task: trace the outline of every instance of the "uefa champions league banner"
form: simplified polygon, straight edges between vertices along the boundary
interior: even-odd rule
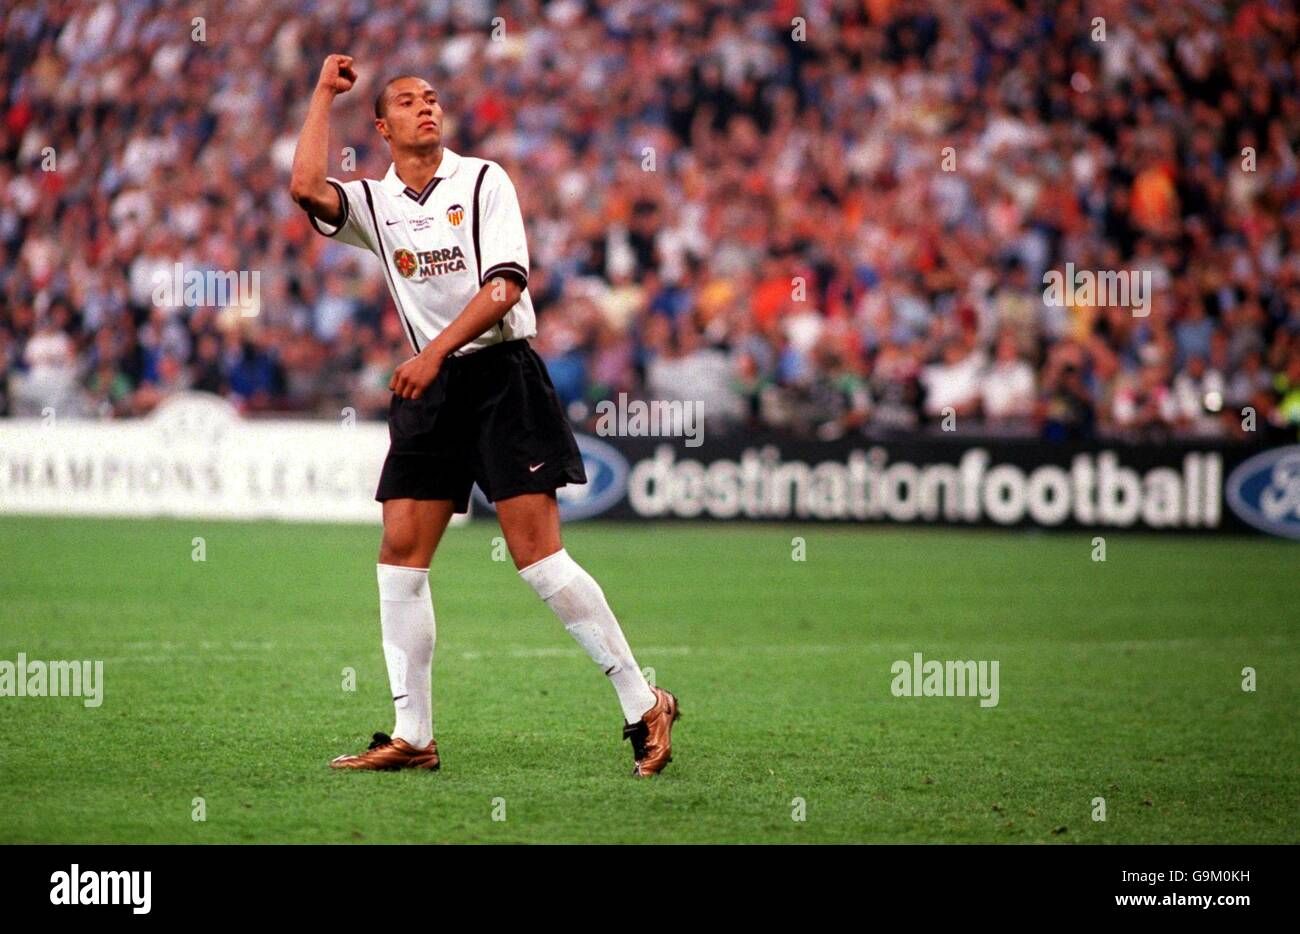
[[[1048,445],[1036,439],[925,438],[894,442],[794,440],[776,435],[713,436],[694,448],[677,439],[578,436],[590,483],[560,491],[564,518],[824,522],[1175,532],[1261,532],[1300,539],[1300,444],[1273,448],[1195,442],[1134,445],[1105,443]]]
[[[1036,440],[933,438],[880,442],[863,439],[827,442],[768,435],[715,433],[692,445],[682,438],[577,435],[590,482],[558,491],[564,519],[778,521],[1188,532],[1259,531],[1300,540],[1300,444],[1271,448],[1204,443],[1047,445]],[[373,497],[388,441],[386,424],[343,417],[338,421],[243,418],[220,397],[194,393],[174,397],[145,419],[114,421],[60,420],[55,412],[42,419],[0,420],[0,513],[294,520],[379,523],[381,510]],[[473,511],[490,514],[491,508],[476,489]]]
[[[217,396],[194,393],[171,398],[146,419],[99,421],[60,419],[55,411],[40,419],[0,420],[0,513],[298,520],[378,523],[382,512],[373,497],[388,441],[386,425],[344,417],[336,422],[243,419],[228,402]]]

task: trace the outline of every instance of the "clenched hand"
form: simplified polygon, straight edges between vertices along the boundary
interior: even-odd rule
[[[437,376],[441,368],[442,358],[426,350],[409,359],[397,367],[390,381],[389,388],[400,397],[407,399],[419,399]]]
[[[356,73],[352,66],[354,61],[351,56],[340,54],[331,54],[325,58],[318,80],[318,87],[336,94],[342,94],[351,90],[357,79]]]

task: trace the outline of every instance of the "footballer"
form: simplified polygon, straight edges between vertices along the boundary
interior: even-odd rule
[[[347,181],[326,177],[330,108],[336,96],[350,91],[358,80],[350,55],[327,56],[307,111],[293,161],[290,194],[320,234],[377,254],[413,355],[395,368],[388,418],[390,445],[374,497],[382,504],[383,530],[377,569],[382,643],[396,715],[392,734],[376,733],[366,751],[333,759],[332,768],[365,770],[438,769],[440,762],[432,725],[430,680],[436,628],[428,575],[433,555],[453,514],[466,512],[473,483],[494,503],[505,540],[518,572],[611,681],[623,711],[623,737],[632,743],[635,776],[657,775],[671,759],[671,729],[679,714],[675,696],[646,682],[600,586],[562,547],[556,488],[588,480],[575,440],[543,363],[528,342],[536,333],[535,311],[528,291],[529,259],[524,225],[514,185],[499,163],[458,154],[442,145],[443,110],[434,87],[417,76],[394,77],[381,88],[374,104],[374,126],[390,148],[392,162],[384,178]]]

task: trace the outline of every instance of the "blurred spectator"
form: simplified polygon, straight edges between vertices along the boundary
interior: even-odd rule
[[[21,415],[41,415],[48,408],[58,412],[73,399],[76,388],[77,360],[74,343],[67,331],[68,317],[65,309],[60,305],[39,319],[35,331],[27,341],[21,357],[25,370],[14,387],[15,413]]]
[[[1205,360],[1199,356],[1189,358],[1186,366],[1174,378],[1172,390],[1173,402],[1177,411],[1176,424],[1197,437],[1213,437],[1220,433],[1219,414],[1222,410],[1225,391],[1223,375],[1219,371],[1207,368]]]
[[[1037,400],[1037,387],[1034,369],[1021,357],[1015,334],[1007,332],[998,339],[995,360],[982,377],[980,383],[981,410],[988,423],[993,426],[1009,427],[1028,422],[1034,413]]]
[[[985,360],[981,352],[966,348],[953,339],[944,346],[941,359],[923,368],[919,377],[925,391],[924,413],[929,418],[937,421],[949,415],[960,417],[974,416],[979,410],[982,374],[985,368]]]

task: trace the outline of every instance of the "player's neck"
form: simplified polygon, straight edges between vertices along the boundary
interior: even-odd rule
[[[393,154],[396,174],[401,181],[415,191],[422,191],[436,173],[444,156],[444,148],[439,144],[436,148],[425,150],[409,150]]]

